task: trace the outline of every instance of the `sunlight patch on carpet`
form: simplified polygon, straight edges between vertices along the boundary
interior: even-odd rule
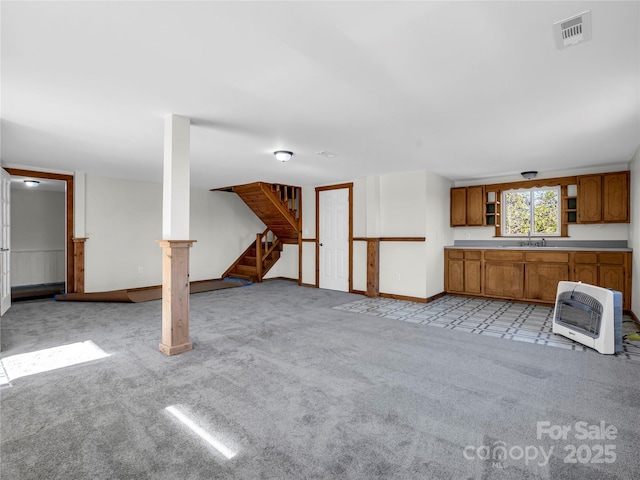
[[[9,381],[22,377],[45,372],[104,358],[110,356],[94,343],[90,340],[67,345],[59,346],[22,354],[13,355],[2,359],[2,363]]]
[[[191,431],[211,446],[218,452],[222,454],[226,459],[230,459],[236,456],[237,452],[228,447],[212,434],[204,428],[196,421],[188,415],[184,413],[182,408],[173,405],[165,408],[165,411],[170,414],[179,421]]]

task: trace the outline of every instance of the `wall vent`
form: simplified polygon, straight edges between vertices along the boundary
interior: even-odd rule
[[[591,11],[586,11],[579,14],[557,22],[553,24],[556,46],[560,49],[591,39]]]

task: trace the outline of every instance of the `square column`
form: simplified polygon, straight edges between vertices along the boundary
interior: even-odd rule
[[[163,250],[162,257],[163,274],[162,291],[162,340],[159,346],[160,351],[167,355],[173,355],[183,353],[192,349],[192,345],[189,336],[189,249],[196,240],[160,240],[159,243]]]

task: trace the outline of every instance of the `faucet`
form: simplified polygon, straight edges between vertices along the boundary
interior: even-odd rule
[[[531,246],[532,245],[531,242],[531,230],[529,230],[528,235],[528,239],[527,246]]]
[[[541,240],[541,245],[542,247],[546,247],[546,240],[547,239],[543,238]]]

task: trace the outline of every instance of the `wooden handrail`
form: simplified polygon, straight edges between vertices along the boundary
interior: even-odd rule
[[[293,219],[296,224],[296,227],[299,231],[301,227],[301,207],[300,203],[301,197],[301,187],[277,184],[271,184],[271,191],[280,203]]]

